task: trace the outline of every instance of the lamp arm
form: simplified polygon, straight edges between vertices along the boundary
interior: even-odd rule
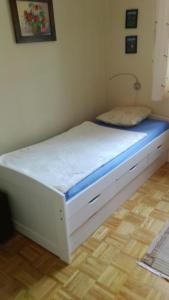
[[[116,74],[110,77],[109,80],[111,80],[118,77],[123,76],[129,76],[135,79],[134,88],[136,90],[140,90],[141,88],[141,84],[138,78],[135,74],[131,73],[119,73],[117,74]]]

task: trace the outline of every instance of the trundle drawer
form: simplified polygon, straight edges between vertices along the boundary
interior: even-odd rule
[[[104,207],[103,207],[86,221],[83,225],[77,228],[77,230],[72,233],[69,237],[70,252],[74,251],[78,246],[82,243],[94,232],[95,232],[98,227],[114,212],[124,203],[124,195],[118,195],[112,198]]]
[[[154,150],[153,148],[153,150],[150,154],[149,152],[148,159],[148,164],[150,165],[152,163],[161,155],[166,151],[167,151],[168,147],[168,144],[167,143],[163,144],[159,143],[159,146],[158,144]]]
[[[119,178],[118,177],[116,181],[117,187],[117,191],[119,192],[121,190],[130,182],[136,177],[145,169],[146,169],[148,161],[148,160],[147,156],[145,159],[141,161],[138,164],[134,164],[131,168],[129,168],[124,175]]]
[[[161,150],[163,149],[161,148],[165,149],[163,148],[168,149],[169,147],[169,130],[168,130],[165,132],[151,143],[149,147],[149,152],[148,152],[151,156],[152,152],[162,149]]]
[[[81,208],[73,215],[69,218],[68,219],[68,232],[69,236],[73,232],[83,224],[90,218],[94,216],[108,201],[112,199],[112,197],[116,195],[118,191],[118,187],[115,181],[112,185],[107,188],[100,193],[95,194],[95,196],[90,199],[86,204],[86,205]]]
[[[134,169],[144,161],[148,154],[148,151],[146,154],[141,152],[139,156],[137,153],[136,157],[131,158],[112,170],[112,171],[105,175],[85,190],[80,193],[66,203],[67,214],[68,220],[72,217],[82,209],[84,209],[88,203],[91,203],[92,199],[100,198],[97,202],[101,201],[102,197],[101,197],[103,193],[104,193],[109,189],[111,189],[111,196],[113,197],[117,192],[117,181],[120,177],[121,178],[130,172],[130,174],[133,174],[133,167]]]
[[[110,173],[105,175],[101,178],[92,184],[86,189],[78,194],[66,203],[67,218],[70,219],[71,217],[73,218],[76,213],[77,213],[89,204],[95,200],[99,197],[100,199],[97,199],[101,201],[101,195],[102,195],[104,191],[111,187],[112,191],[111,191],[113,195],[116,193],[116,187],[115,182],[116,180],[114,172],[112,173],[114,174]]]
[[[68,219],[68,232],[69,236],[71,234],[86,222],[92,217],[105,205],[120,191],[139,174],[146,168],[147,164],[147,158],[137,164],[135,164],[127,170],[125,174],[119,178],[101,193],[97,194],[87,202],[87,204],[81,208],[73,215],[69,218]]]
[[[137,168],[130,171],[132,172],[133,170],[133,176],[135,173],[134,179],[127,185],[129,186],[125,188],[120,191],[98,211],[92,216],[90,218],[86,219],[86,222],[77,228],[77,230],[72,233],[69,237],[70,252],[74,251],[77,247],[85,241],[98,227],[120,207],[149,177],[167,160],[167,152],[165,152],[165,155],[161,155],[153,165],[143,170],[143,174],[141,171],[143,167],[143,164],[139,166],[139,170],[140,170],[139,174],[137,174]]]

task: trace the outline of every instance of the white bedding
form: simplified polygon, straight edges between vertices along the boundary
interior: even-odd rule
[[[103,127],[90,122],[85,122],[79,126],[73,128],[60,135],[35,145],[0,156],[0,165],[14,170],[31,177],[38,181],[39,181],[46,185],[51,186],[63,193],[65,193],[72,187],[89,175],[94,171],[126,150],[147,135],[145,133],[133,132],[129,131]]]

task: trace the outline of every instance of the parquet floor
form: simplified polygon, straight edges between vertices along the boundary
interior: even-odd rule
[[[167,220],[169,219],[169,164],[166,164],[131,198],[124,204],[122,208],[118,211],[97,230],[89,240],[74,253],[73,262],[70,266],[67,266],[56,257],[32,242],[18,234],[10,241],[0,249],[0,300],[77,300],[81,299],[86,300],[161,300],[169,300],[169,284],[168,282],[153,275],[147,271],[137,266],[136,261],[144,255],[148,246]]]

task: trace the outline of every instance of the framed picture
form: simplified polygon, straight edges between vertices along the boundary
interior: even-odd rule
[[[138,9],[133,9],[129,10],[126,10],[126,28],[130,29],[131,28],[137,28],[138,22]]]
[[[52,0],[35,0],[37,1],[31,0],[32,1],[24,0],[9,0],[10,2],[11,11],[16,40],[17,43],[41,42],[46,41],[56,41],[56,35],[54,18],[53,5]]]
[[[138,40],[137,36],[126,36],[125,47],[125,53],[128,54],[132,54],[137,53],[137,44],[138,44],[137,40]]]

